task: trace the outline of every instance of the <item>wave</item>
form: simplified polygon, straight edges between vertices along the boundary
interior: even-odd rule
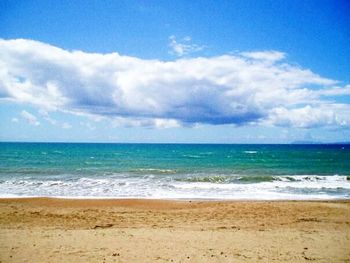
[[[184,182],[199,182],[222,183],[252,183],[267,182],[271,182],[275,181],[282,180],[275,176],[263,176],[265,175],[259,176],[236,176],[218,175],[215,175],[211,176],[197,176],[182,178],[178,178],[174,179],[177,181]]]
[[[148,173],[157,174],[175,174],[176,172],[176,170],[170,169],[151,168],[141,168],[137,169],[133,169],[129,171],[139,173],[143,173],[150,174]]]
[[[89,177],[77,177],[73,175],[68,175],[56,177],[37,177],[5,178],[0,181],[0,197],[7,197],[12,196],[16,197],[33,196],[97,198],[103,197],[108,198],[144,198],[177,199],[244,199],[264,200],[283,199],[330,199],[335,198],[350,199],[350,176],[339,175],[331,176],[308,175],[288,176],[267,176],[263,175],[255,176],[229,175],[201,175],[197,174],[187,175],[171,175],[167,174],[163,176],[123,174],[112,174],[108,175]],[[156,168],[141,168],[147,170]]]
[[[249,154],[255,154],[259,152],[257,151],[253,151],[251,150],[247,151],[249,150],[243,152]]]
[[[194,159],[201,158],[203,158],[199,155],[189,154],[185,154],[181,156],[184,156],[182,157]]]
[[[193,176],[195,177],[179,178],[175,178],[175,181],[184,182],[202,182],[219,183],[223,183],[228,182],[230,177],[226,176],[223,176],[216,175],[212,176],[208,176],[200,177]]]
[[[306,181],[335,180],[350,181],[350,176],[327,176],[309,175],[287,176],[258,175],[247,175],[243,176],[237,175],[219,175],[201,176],[193,175],[195,176],[179,177],[174,179],[175,181],[184,182],[199,182],[222,183],[252,183],[275,182],[279,181],[284,182],[299,182]]]
[[[271,182],[281,180],[278,177],[274,176],[241,176],[243,177],[238,177],[237,180],[238,181],[242,183],[252,183],[267,182]]]

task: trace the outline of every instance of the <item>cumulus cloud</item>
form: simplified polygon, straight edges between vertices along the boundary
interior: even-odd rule
[[[202,124],[232,124],[236,125],[259,124],[302,127],[306,128],[324,126],[349,126],[349,105],[337,103],[327,98],[336,94],[348,92],[349,86],[338,87],[338,82],[321,76],[308,69],[286,63],[284,53],[276,51],[245,52],[236,54],[211,57],[183,58],[174,61],[146,60],[114,53],[105,54],[70,51],[32,40],[20,39],[16,40],[0,40],[0,98],[35,105],[44,112],[59,111],[82,115],[91,116],[97,120],[101,118],[110,118],[115,126],[145,126],[163,128]]]
[[[24,110],[21,113],[21,117],[25,119],[28,123],[34,126],[39,126],[40,124],[40,123],[37,119],[37,117],[30,113]]]
[[[191,38],[188,36],[179,41],[175,39],[177,38],[173,35],[169,37],[169,42],[170,40],[169,47],[171,48],[171,52],[170,53],[180,57],[188,54],[200,51],[204,49],[204,46],[200,46],[196,44],[191,43]]]
[[[307,128],[312,128],[325,126],[334,127],[345,127],[350,126],[350,105],[338,104],[325,104],[317,107],[313,107],[309,105],[299,108],[292,109],[288,109],[281,107],[273,109],[268,120],[267,121],[274,125],[290,127]]]

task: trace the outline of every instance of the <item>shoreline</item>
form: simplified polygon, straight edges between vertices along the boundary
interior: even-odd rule
[[[187,201],[196,202],[350,202],[350,198],[314,198],[287,199],[280,198],[282,199],[269,199],[237,198],[233,199],[207,198],[154,198],[132,197],[107,197],[103,196],[99,197],[93,196],[94,197],[84,196],[70,196],[64,197],[66,196],[24,196],[2,197],[0,195],[0,200],[14,200],[12,201],[21,200],[34,200],[38,199],[53,200],[80,200],[85,201],[89,200],[112,201],[126,200],[131,201],[131,200],[148,201],[157,201],[180,202],[189,202]]]
[[[254,262],[263,260],[281,262],[311,261],[320,262],[345,262],[350,260],[350,200],[280,201],[240,201],[218,201],[139,199],[70,199],[48,198],[0,198],[0,262],[21,262],[25,261],[40,262],[230,262]]]
[[[67,196],[69,197],[57,196],[22,196],[17,196],[15,197],[0,197],[0,201],[19,201],[23,200],[27,201],[44,200],[56,200],[79,201],[117,201],[115,202],[124,201],[142,201],[149,202],[147,201],[155,202],[153,201],[178,202],[232,202],[350,202],[350,198],[337,198],[319,199],[315,198],[311,199],[226,199],[204,198],[153,198],[131,197],[125,197],[127,198],[119,197],[90,197],[86,196],[78,197]]]

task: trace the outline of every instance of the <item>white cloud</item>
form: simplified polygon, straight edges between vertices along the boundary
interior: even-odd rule
[[[243,56],[249,58],[258,60],[273,61],[277,61],[281,60],[285,58],[285,53],[276,51],[261,51],[257,52],[245,52],[239,53]]]
[[[320,90],[317,92],[321,95],[328,96],[337,96],[350,95],[350,85],[348,85],[344,87],[333,87],[326,89]]]
[[[50,116],[49,111],[48,113],[45,109],[41,109],[38,111],[42,118],[52,125],[55,126],[61,127],[63,129],[71,129],[72,127],[72,125],[70,123],[66,122],[61,122],[56,120],[51,117]]]
[[[34,126],[39,126],[40,124],[40,123],[34,115],[24,110],[21,113],[21,115],[24,119],[28,121],[28,123]]]
[[[204,46],[200,46],[196,44],[191,43],[191,38],[188,36],[179,41],[177,41],[175,36],[170,36],[169,39],[170,42],[169,45],[171,49],[171,51],[170,53],[180,57],[188,54],[200,51],[204,49]]]
[[[40,108],[38,112],[40,116],[52,125],[56,126],[58,123],[55,119],[51,118],[48,111],[44,109]]]
[[[116,117],[113,123],[114,128],[115,127],[136,127],[140,126],[147,127],[166,128],[173,128],[180,127],[181,125],[177,120],[173,119],[163,119],[157,118],[153,119],[147,118],[130,118]]]
[[[274,125],[290,127],[289,126],[301,128],[312,128],[319,127],[323,126],[334,127],[350,126],[350,105],[340,104],[325,104],[317,107],[313,107],[309,105],[300,108],[292,109],[287,109],[283,107],[276,108],[271,111],[270,117],[267,121]]]
[[[44,119],[50,123],[50,124],[55,126],[56,124],[57,126],[57,121],[54,119],[50,117],[44,117]]]
[[[18,123],[19,120],[17,118],[13,118],[12,117],[11,122]]]
[[[131,126],[145,126],[163,128],[184,125],[195,126],[199,124],[228,124],[243,125],[255,123],[282,126],[308,127],[323,126],[349,126],[350,109],[348,104],[338,104],[327,98],[336,94],[347,94],[349,86],[335,87],[337,81],[322,77],[308,69],[305,69],[286,63],[284,53],[276,51],[248,52],[212,57],[183,58],[175,61],[145,60],[116,53],[104,54],[69,51],[36,41],[18,39],[20,40],[0,40],[0,98],[35,105],[40,108],[44,117],[50,122],[49,115],[44,112],[59,111],[92,117],[96,121],[107,118],[112,120],[114,125]],[[31,123],[38,123],[36,119]]]

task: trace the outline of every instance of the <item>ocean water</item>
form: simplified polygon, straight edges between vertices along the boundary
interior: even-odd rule
[[[350,199],[350,145],[231,145],[191,144],[90,144],[68,143],[0,143],[0,197],[35,197],[39,196],[73,198],[118,198],[207,199],[232,200],[243,199],[264,200],[287,199]]]

